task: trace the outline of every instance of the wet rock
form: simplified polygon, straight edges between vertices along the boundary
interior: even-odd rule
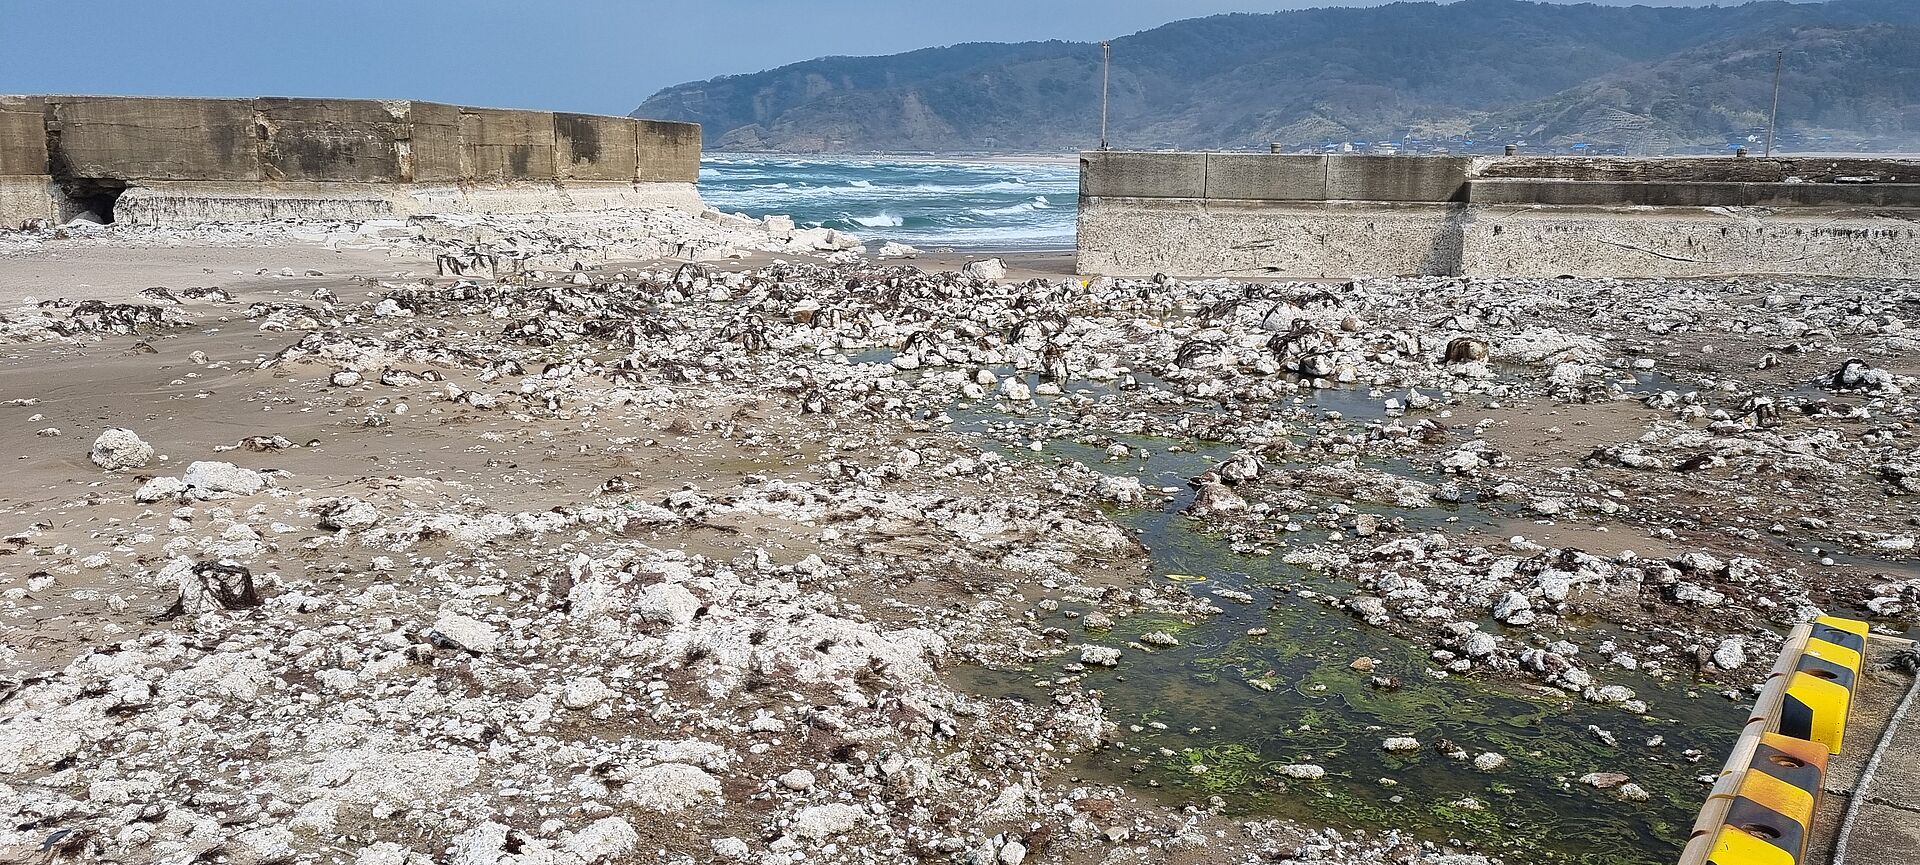
[[[1492,609],[1492,614],[1494,618],[1504,623],[1518,627],[1522,627],[1533,624],[1536,620],[1530,599],[1524,594],[1518,591],[1508,591],[1496,602]]]
[[[1288,778],[1299,780],[1317,780],[1323,778],[1327,773],[1323,766],[1311,764],[1289,764],[1279,768],[1279,773]]]
[[[1714,651],[1712,657],[1713,663],[1722,670],[1729,671],[1738,670],[1745,666],[1748,660],[1744,639],[1737,637],[1730,637],[1721,641]]]
[[[145,467],[155,458],[155,449],[132,431],[124,428],[109,428],[101,433],[93,444],[89,457],[94,464],[108,471]]]
[[[1200,516],[1206,516],[1236,513],[1247,509],[1247,502],[1224,484],[1212,481],[1199,484],[1194,500],[1185,511],[1189,514]]]
[[[1169,633],[1162,631],[1156,631],[1145,634],[1139,638],[1140,642],[1149,646],[1164,647],[1176,647],[1180,645],[1179,640]]]
[[[1471,337],[1457,337],[1447,345],[1443,358],[1446,363],[1457,364],[1484,362],[1489,359],[1490,351],[1488,343],[1484,340]]]
[[[1419,741],[1412,737],[1392,737],[1383,741],[1382,748],[1389,752],[1408,752],[1418,750],[1421,746]]]
[[[1578,782],[1600,789],[1612,789],[1620,786],[1628,782],[1629,776],[1625,774],[1614,772],[1594,772],[1582,776]]]

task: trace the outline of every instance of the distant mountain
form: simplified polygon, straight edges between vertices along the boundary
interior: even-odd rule
[[[1767,121],[1775,52],[1786,52],[1779,125],[1799,147],[1920,149],[1920,0],[1833,0],[1823,3],[1760,2],[1730,7],[1607,7],[1500,0],[1465,0],[1213,17],[1180,21],[1114,41],[1110,138],[1117,148],[1265,149],[1272,142],[1303,148],[1410,137],[1490,146],[1522,140],[1541,147],[1581,145],[1634,153],[1718,149]],[[834,57],[666,88],[645,101],[633,115],[703,123],[709,149],[794,152],[949,151],[1058,151],[1088,148],[1099,140],[1100,50],[1094,43],[975,43],[876,57]]]

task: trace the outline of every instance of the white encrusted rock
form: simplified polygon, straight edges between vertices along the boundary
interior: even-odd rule
[[[685,587],[676,583],[658,583],[642,590],[636,604],[636,611],[647,619],[673,625],[683,625],[693,620],[702,605],[699,599]]]
[[[150,463],[155,457],[155,449],[131,430],[115,427],[103,431],[93,444],[89,458],[95,465],[110,471],[143,467]]]
[[[790,831],[793,836],[809,840],[820,841],[850,831],[856,827],[864,816],[864,811],[856,806],[840,803],[833,803],[806,808],[797,814]]]
[[[997,257],[982,260],[969,262],[962,270],[962,275],[970,279],[987,280],[997,280],[1005,278],[1007,271],[1003,261]]]
[[[181,479],[184,483],[190,496],[202,500],[219,499],[258,494],[266,488],[267,482],[260,472],[240,467],[230,463],[211,461],[197,461],[190,464]]]
[[[660,812],[678,812],[712,805],[722,799],[721,782],[702,768],[681,763],[663,763],[624,772],[621,799],[627,803],[643,809]]]
[[[501,635],[492,625],[462,614],[443,612],[436,620],[432,629],[438,636],[472,652],[485,653],[497,649],[501,641]]]

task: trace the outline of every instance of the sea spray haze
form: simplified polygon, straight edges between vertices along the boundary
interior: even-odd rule
[[[1067,162],[940,161],[885,157],[830,159],[764,155],[710,154],[704,159],[700,182],[703,197],[711,207],[757,217],[775,213],[789,214],[802,226],[823,226],[853,233],[874,245],[894,240],[925,248],[1017,250],[1064,249],[1073,246],[1078,166]]]

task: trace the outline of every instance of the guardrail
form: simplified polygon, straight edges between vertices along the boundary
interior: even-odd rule
[[[1859,682],[1866,653],[1867,624],[1824,615],[1793,630],[1699,816],[1679,865],[1802,865],[1807,864],[1829,759],[1842,751],[1855,686]]]

